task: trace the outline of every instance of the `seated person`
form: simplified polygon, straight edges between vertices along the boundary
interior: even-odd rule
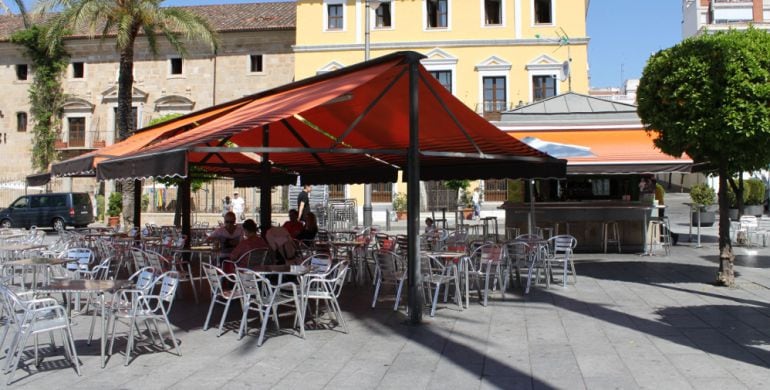
[[[269,247],[266,241],[259,235],[256,223],[252,219],[248,219],[243,222],[242,227],[245,234],[245,239],[241,240],[238,244],[232,251],[230,254],[230,259],[234,262],[239,260],[243,255],[252,250],[263,248],[267,249]],[[238,267],[246,267],[248,264],[247,260],[237,264]],[[223,269],[227,273],[231,273],[235,271],[234,269]],[[225,263],[230,267],[229,263]]]
[[[272,227],[266,233],[265,238],[271,250],[275,264],[287,264],[291,265],[298,264],[302,261],[301,255],[298,247],[294,240],[286,229],[282,227]]]
[[[215,230],[207,237],[206,241],[214,243],[214,248],[219,251],[219,261],[230,258],[231,253],[235,248],[243,237],[244,233],[242,227],[236,224],[236,215],[232,212],[227,212],[224,217],[224,226],[220,227]]]
[[[299,215],[297,210],[291,209],[289,212],[289,221],[285,222],[283,226],[289,233],[292,237],[296,238],[301,231],[303,230],[304,226],[299,220]]]
[[[309,212],[306,217],[304,228],[300,232],[295,238],[299,240],[307,242],[311,242],[315,239],[318,232],[318,228],[317,221],[315,214],[311,212]]]
[[[429,217],[425,219],[425,235],[429,235],[436,232],[436,229],[434,221],[432,218]]]

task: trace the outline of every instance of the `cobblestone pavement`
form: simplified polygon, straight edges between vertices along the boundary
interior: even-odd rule
[[[223,335],[217,338],[216,329],[202,331],[208,302],[194,305],[188,292],[175,306],[172,315],[183,356],[177,356],[142,345],[128,367],[123,366],[124,340],[117,343],[116,352],[103,370],[99,364],[98,344],[86,345],[89,317],[75,317],[77,349],[83,364],[80,378],[57,357],[46,358],[42,366],[19,370],[14,388],[66,388],[195,389],[199,388],[358,389],[372,388],[533,389],[557,388],[566,389],[642,388],[657,389],[770,389],[770,248],[736,248],[738,285],[733,289],[712,286],[717,267],[716,227],[701,229],[702,248],[687,241],[687,210],[681,208],[686,196],[672,193],[666,197],[675,232],[684,234],[669,256],[642,257],[631,254],[577,254],[578,283],[567,288],[538,286],[526,297],[517,286],[502,299],[496,292],[485,308],[472,299],[470,308],[460,311],[451,303],[442,304],[433,319],[426,314],[422,326],[407,326],[405,313],[392,311],[392,292],[386,289],[376,309],[369,308],[372,290],[368,287],[345,286],[342,302],[350,333],[344,334],[324,317],[310,326],[304,340],[289,331],[270,331],[262,347],[257,347],[254,328],[242,341],[237,339],[238,308],[232,309]],[[216,310],[213,319],[218,320],[221,310]]]

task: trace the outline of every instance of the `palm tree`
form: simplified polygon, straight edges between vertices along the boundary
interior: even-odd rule
[[[66,31],[86,31],[92,37],[98,32],[102,39],[114,37],[119,60],[117,121],[117,137],[120,141],[130,135],[131,104],[133,85],[134,48],[136,40],[142,36],[146,38],[152,55],[158,55],[157,36],[162,35],[180,54],[185,55],[186,51],[181,37],[205,43],[215,52],[218,44],[217,36],[205,18],[180,8],[161,8],[162,0],[42,0],[38,8],[41,13],[53,9],[62,9],[51,21],[52,27],[49,31],[53,34],[61,34]],[[133,210],[133,182],[129,181],[123,188],[124,210]],[[131,223],[133,217],[125,218]]]
[[[22,0],[12,0],[12,4],[13,4],[18,8],[19,12],[22,17],[24,24],[25,28],[29,27],[29,22],[27,18],[26,8]],[[0,14],[2,13],[13,14],[8,4],[5,0],[0,0]]]

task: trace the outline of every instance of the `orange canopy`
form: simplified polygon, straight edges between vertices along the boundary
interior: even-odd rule
[[[170,122],[165,122],[139,130],[124,140],[64,161],[52,164],[50,173],[60,176],[93,176],[97,165],[102,161],[108,158],[123,156],[141,149],[157,141],[198,126],[248,103],[250,100],[244,98],[215,106],[177,118]]]
[[[689,172],[693,163],[692,159],[687,155],[677,158],[665,154],[655,147],[652,136],[643,129],[572,129],[568,130],[524,131],[509,131],[509,135],[553,156],[567,159],[567,174],[606,174],[639,173]]]
[[[420,157],[420,177],[427,180],[461,178],[545,177],[564,176],[564,161],[555,159],[510,137],[482,118],[453,96],[419,64],[422,55],[412,52],[400,52],[281,87],[255,95],[252,101],[212,121],[149,146],[137,152],[101,163],[97,169],[100,179],[134,178],[158,176],[185,176],[189,165],[196,165],[211,172],[235,178],[242,185],[257,184],[266,165],[241,163],[237,154],[257,153],[270,162],[269,166],[290,174],[301,175],[303,183],[394,182],[398,170],[406,167],[407,151],[410,147],[410,64],[418,63],[414,78],[417,94],[416,107]]]

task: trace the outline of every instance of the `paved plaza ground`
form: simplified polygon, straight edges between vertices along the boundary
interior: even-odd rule
[[[292,333],[271,331],[262,347],[258,347],[255,328],[242,340],[237,340],[237,309],[231,310],[226,333],[218,338],[216,329],[202,330],[208,303],[194,304],[188,293],[174,306],[172,318],[183,356],[141,347],[129,366],[124,367],[124,342],[120,342],[105,369],[100,368],[97,343],[86,345],[89,317],[76,317],[77,350],[83,364],[80,378],[57,357],[47,358],[41,367],[20,369],[12,388],[125,389],[197,388],[250,389],[363,389],[367,388],[400,389],[448,388],[563,389],[769,389],[770,381],[770,248],[737,248],[738,287],[731,289],[712,286],[717,267],[716,227],[703,229],[701,249],[688,242],[684,195],[672,194],[666,197],[675,232],[685,233],[669,256],[642,257],[632,254],[577,254],[578,285],[537,287],[527,296],[517,286],[502,299],[495,293],[487,308],[472,300],[470,308],[460,312],[453,303],[442,304],[433,319],[426,314],[422,326],[408,326],[403,312],[392,312],[392,295],[386,293],[376,309],[369,308],[372,288],[345,286],[342,305],[349,328],[347,335],[324,321],[308,330],[304,341]]]

